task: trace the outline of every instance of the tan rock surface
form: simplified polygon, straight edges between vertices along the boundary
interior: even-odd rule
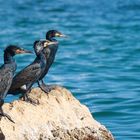
[[[7,118],[3,117],[0,122],[0,140],[4,139],[9,140],[65,140],[114,140],[111,134],[105,127],[95,120],[94,120],[87,107],[83,105],[76,99],[72,95],[69,91],[61,87],[57,87],[56,89],[51,91],[48,95],[38,88],[34,88],[30,93],[30,97],[34,99],[38,99],[40,104],[38,105],[33,105],[29,103],[19,100],[17,100],[11,103],[6,103],[3,107],[4,112],[11,116],[11,117],[15,122],[15,124],[9,121]]]

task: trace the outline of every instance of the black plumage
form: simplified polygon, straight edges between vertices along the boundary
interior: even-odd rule
[[[18,73],[16,75],[13,79],[13,81],[9,91],[12,94],[18,94],[20,91],[22,94],[22,96],[25,101],[28,101],[32,103],[36,103],[33,100],[28,97],[28,93],[29,93],[32,86],[35,82],[37,82],[42,72],[45,68],[46,63],[46,59],[44,54],[42,50],[43,50],[44,47],[49,47],[47,46],[55,43],[49,41],[43,40],[45,41],[35,41],[34,46],[34,50],[36,54],[37,57],[36,58],[32,63],[23,69]]]
[[[32,52],[23,49],[14,45],[9,45],[4,51],[4,63],[0,68],[0,115],[3,116],[7,117],[8,119],[12,121],[12,119],[8,115],[4,113],[2,109],[2,105],[4,104],[4,98],[5,98],[10,87],[12,83],[13,77],[16,70],[16,65],[15,61],[13,57],[17,54],[26,53],[30,53]]]
[[[43,80],[43,79],[48,72],[55,59],[56,54],[58,49],[58,41],[55,39],[53,38],[58,37],[65,37],[67,36],[63,34],[56,30],[51,30],[47,32],[46,35],[46,40],[48,40],[52,42],[55,42],[56,44],[48,46],[48,47],[43,49],[43,53],[46,55],[49,57],[47,57],[46,58],[46,62],[47,62],[45,66],[45,68],[41,75],[39,79],[38,84],[41,89],[47,93],[52,89],[54,88],[54,86],[50,86],[45,84]],[[48,52],[49,52],[49,56],[48,56]],[[40,82],[41,80],[41,84]]]

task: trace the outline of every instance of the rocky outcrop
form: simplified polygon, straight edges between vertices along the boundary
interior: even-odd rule
[[[0,140],[6,139],[7,140],[63,140],[113,140],[113,137],[109,131],[105,127],[95,120],[93,118],[88,109],[85,105],[80,104],[78,100],[74,98],[70,92],[64,88],[60,87],[56,87],[56,89],[51,91],[48,95],[38,88],[33,89],[30,94],[30,98],[34,99],[39,101],[39,105],[35,105],[25,102],[21,100],[17,100],[11,103],[4,104],[3,108],[4,112],[11,116],[15,123],[10,122],[7,118],[3,117],[0,121]]]

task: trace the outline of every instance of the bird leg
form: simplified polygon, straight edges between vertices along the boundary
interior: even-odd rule
[[[41,80],[42,84],[41,85],[39,81],[38,80],[38,85],[41,89],[43,91],[48,94],[50,91],[55,89],[56,87],[57,86],[50,85],[46,85],[43,80]]]
[[[39,101],[37,99],[36,101],[29,97],[28,94],[29,94],[31,90],[31,86],[33,85],[29,84],[31,85],[27,85],[27,89],[21,97],[23,100],[24,101],[28,102],[34,105],[39,104]]]
[[[0,115],[1,117],[5,117],[11,121],[11,122],[15,123],[8,114],[4,113],[2,109],[2,105],[4,104],[4,100],[1,100],[0,103]]]

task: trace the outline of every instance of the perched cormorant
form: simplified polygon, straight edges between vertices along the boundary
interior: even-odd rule
[[[11,85],[14,74],[16,70],[16,63],[13,57],[14,56],[17,54],[27,53],[31,53],[31,51],[25,50],[24,49],[14,45],[9,45],[4,51],[4,63],[0,68],[0,116],[4,116],[8,118],[9,120],[13,122],[13,121],[10,116],[4,113],[2,109],[2,105],[4,104],[4,99],[6,96],[9,89]]]
[[[54,61],[56,53],[58,49],[58,41],[55,39],[53,38],[58,37],[67,37],[67,36],[63,34],[56,30],[49,30],[46,34],[46,40],[48,40],[52,42],[56,42],[56,44],[49,46],[48,47],[43,49],[43,53],[47,55],[48,55],[48,51],[49,52],[49,56],[45,58],[48,60],[46,60],[47,64],[45,65],[45,69],[42,73],[39,79],[38,84],[41,89],[47,93],[52,89],[54,88],[54,86],[50,86],[45,84],[43,80],[43,79],[47,73],[48,73],[49,69]],[[41,80],[41,84],[40,82]]]
[[[32,63],[23,69],[18,73],[16,75],[13,79],[13,81],[11,87],[9,91],[11,94],[15,95],[20,92],[22,93],[22,96],[24,101],[28,101],[32,103],[36,103],[33,100],[28,97],[28,93],[29,93],[33,84],[38,81],[39,78],[42,72],[43,71],[44,71],[46,63],[46,59],[44,54],[42,50],[44,49],[42,48],[48,47],[50,45],[56,44],[56,42],[53,42],[46,40],[42,41],[35,41],[34,44],[34,50],[36,54],[37,57],[36,58]]]

